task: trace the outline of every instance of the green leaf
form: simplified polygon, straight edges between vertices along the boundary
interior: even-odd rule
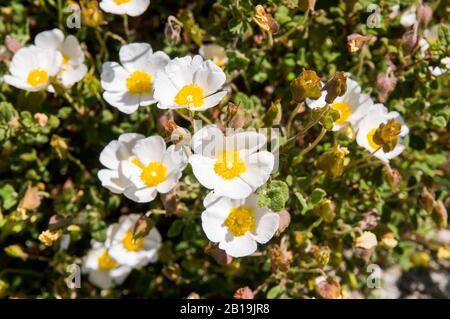
[[[2,207],[7,210],[11,208],[17,203],[17,199],[18,195],[11,184],[6,184],[0,188],[0,197],[2,200]]]
[[[325,196],[326,196],[326,192],[323,189],[317,188],[312,193],[309,198],[310,203],[314,205],[320,202],[321,199]]]
[[[282,286],[278,285],[273,287],[267,292],[267,298],[269,299],[273,299],[278,297],[282,292],[284,288]]]
[[[168,231],[168,237],[171,238],[178,236],[183,228],[183,223],[180,219],[176,219],[171,225],[171,226]]]

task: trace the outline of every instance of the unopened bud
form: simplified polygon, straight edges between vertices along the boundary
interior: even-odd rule
[[[8,50],[13,53],[17,52],[21,47],[21,44],[19,40],[9,35],[8,34],[5,38],[5,45]]]
[[[238,299],[254,299],[254,294],[252,290],[247,286],[247,287],[240,288],[234,293],[233,298]]]
[[[347,147],[341,147],[340,145],[336,145],[336,146],[328,150],[319,156],[317,163],[317,168],[325,172],[334,176],[341,176],[343,172],[344,168],[345,158],[349,153]]]
[[[320,77],[318,77],[315,71],[309,70],[304,70],[296,79],[292,81],[290,86],[292,95],[294,102],[299,103],[303,102],[306,98],[315,99],[320,98],[321,94],[321,86],[322,86]]]
[[[40,113],[36,113],[34,116],[34,117],[37,121],[40,127],[43,128],[45,127],[48,121],[48,116],[46,114]]]
[[[420,200],[425,210],[430,214],[432,213],[435,205],[435,199],[434,195],[429,192],[427,188],[424,187],[421,195]]]
[[[447,223],[448,215],[447,210],[445,206],[442,201],[437,201],[434,206],[433,212],[432,214],[432,218],[437,225],[438,227],[443,229],[447,227]]]
[[[315,205],[313,209],[313,212],[317,214],[321,217],[322,217],[325,222],[332,222],[336,216],[336,206],[334,202],[328,198],[324,198],[320,200],[320,202]]]
[[[335,99],[340,96],[342,96],[346,93],[347,89],[347,79],[344,73],[345,72],[337,72],[333,78],[326,83],[322,89],[323,90],[327,92],[325,99],[328,104],[332,104]]]
[[[380,145],[385,153],[392,151],[396,146],[398,142],[398,137],[401,131],[401,124],[393,119],[389,119],[387,123],[381,123],[377,129],[373,136],[373,141],[378,145]]]
[[[135,241],[140,239],[148,235],[153,228],[154,226],[154,222],[146,216],[142,215],[136,222],[133,229],[133,240]]]
[[[287,210],[283,210],[278,213],[279,215],[279,226],[277,232],[277,236],[278,236],[285,231],[285,229],[289,226],[291,219],[291,217],[288,211]]]
[[[225,251],[210,243],[209,243],[205,249],[204,248],[204,252],[212,257],[218,264],[223,266],[227,266],[231,264],[233,260],[233,258],[227,254],[226,253]]]
[[[402,39],[404,48],[406,53],[410,53],[411,52],[415,49],[419,42],[419,35],[417,31],[415,30],[409,30],[403,35]]]
[[[417,17],[418,15],[418,20],[425,26],[427,26],[430,22],[433,16],[433,11],[430,5],[423,5],[419,8],[418,12]]]
[[[165,36],[167,40],[170,44],[176,44],[180,42],[181,40],[181,32],[182,26],[181,22],[177,20],[174,16],[169,16],[165,25],[164,32]]]
[[[383,175],[385,180],[389,185],[391,187],[392,191],[397,192],[399,191],[399,185],[401,180],[401,176],[398,170],[390,168],[389,166],[385,166],[383,169]]]
[[[319,277],[316,281],[316,290],[321,297],[327,299],[341,299],[342,297],[341,291],[341,287],[339,283],[335,278],[331,277],[323,278],[325,277]]]
[[[377,81],[378,95],[381,101],[381,102],[385,102],[390,93],[395,89],[397,81],[397,79],[393,73],[389,75],[388,75],[384,73],[379,73],[377,76]]]

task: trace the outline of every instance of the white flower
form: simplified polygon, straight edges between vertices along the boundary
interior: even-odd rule
[[[368,94],[361,93],[361,88],[357,82],[347,77],[347,90],[344,95],[336,98],[330,106],[333,109],[338,111],[340,115],[339,119],[336,120],[332,131],[337,131],[344,127],[348,123],[352,125],[356,129],[358,123],[367,113],[369,109],[374,103]],[[312,109],[325,107],[326,103],[325,99],[327,92],[323,91],[321,96],[318,100],[307,99],[305,103]]]
[[[227,63],[228,59],[224,48],[216,44],[208,44],[201,46],[199,49],[199,53],[204,59],[208,60],[212,60],[217,66],[222,67]]]
[[[118,223],[112,225],[107,229],[111,231],[112,235],[111,247],[109,253],[119,264],[128,266],[134,268],[140,268],[150,263],[155,263],[158,258],[158,252],[161,245],[161,236],[157,229],[154,226],[146,236],[137,240],[133,240],[133,229],[140,216],[137,214],[129,214],[131,215],[121,216]]]
[[[164,70],[158,73],[155,82],[155,97],[158,101],[158,108],[165,109],[187,108],[194,111],[201,111],[218,105],[227,93],[226,91],[219,91],[226,80],[225,74],[220,67],[216,65],[211,61],[204,61],[200,55],[192,57],[188,56],[181,58],[176,58],[168,63]]]
[[[134,133],[121,134],[118,140],[111,141],[103,150],[100,155],[100,161],[107,169],[102,169],[98,172],[98,176],[103,186],[112,192],[118,194],[123,193],[128,186],[130,186],[130,181],[120,174],[119,173],[119,165],[121,161],[129,161],[131,162],[137,158],[132,154],[132,150],[136,143],[138,141],[145,138],[143,135]]]
[[[99,5],[102,10],[106,12],[116,14],[121,14],[119,15],[125,14],[131,16],[138,16],[146,11],[150,4],[150,0],[102,0]]]
[[[375,143],[373,139],[373,136],[381,123],[387,123],[390,118],[402,124],[397,145],[395,147],[392,151],[385,153],[381,148],[373,155],[386,163],[391,159],[397,156],[403,152],[404,147],[401,143],[401,137],[405,136],[409,133],[409,129],[404,123],[403,119],[398,112],[390,112],[381,104],[374,104],[367,115],[361,120],[358,126],[358,131],[356,139],[358,145],[367,149],[368,151],[373,152],[379,148],[380,146]]]
[[[132,153],[135,157],[130,161],[121,161],[119,165],[119,175],[129,180],[130,184],[124,191],[125,196],[134,201],[142,203],[152,201],[156,196],[158,192],[165,194],[172,190],[177,184],[182,175],[183,170],[187,164],[186,156],[182,149],[176,150],[174,144],[167,148],[163,138],[159,136],[152,136],[150,137],[138,140],[132,150]]]
[[[259,133],[250,131],[246,132],[238,132],[225,136],[220,129],[212,125],[204,128],[195,133],[191,143],[194,154],[189,157],[189,162],[192,167],[194,175],[203,186],[214,191],[217,196],[226,196],[235,199],[241,199],[247,197],[267,181],[274,167],[274,155],[267,151],[259,151],[266,143],[266,137]]]
[[[83,78],[87,72],[87,67],[83,63],[85,57],[77,38],[72,35],[70,35],[65,38],[63,32],[58,29],[54,29],[42,32],[36,35],[35,40],[35,45],[40,48],[54,50],[60,52],[63,56],[61,68],[57,76],[64,87],[68,88]]]
[[[401,16],[400,19],[400,23],[405,27],[409,27],[413,25],[417,22],[416,10],[416,6],[412,6],[406,10]]]
[[[146,43],[132,43],[121,47],[119,54],[121,64],[114,62],[107,62],[103,64],[101,76],[101,84],[104,90],[103,97],[109,104],[128,114],[135,112],[139,106],[143,106],[150,105],[156,102],[153,94],[154,79],[158,71],[162,70],[169,61],[169,57],[162,51],[153,52],[151,46]]]
[[[4,76],[4,81],[12,86],[29,91],[39,91],[47,88],[50,82],[50,78],[54,76],[59,72],[63,58],[61,53],[48,49],[44,49],[34,46],[19,49],[15,54],[9,67],[10,74]]]
[[[92,247],[83,261],[82,269],[83,273],[87,273],[89,281],[96,286],[102,289],[110,288],[114,284],[122,284],[132,270],[131,267],[119,264],[110,254],[110,248],[113,234],[113,230],[111,226],[107,232],[107,238],[105,243],[100,243],[93,240],[92,243]]]
[[[225,197],[217,197],[211,191],[204,200],[204,205],[206,209],[202,214],[202,226],[205,233],[209,240],[213,242],[219,242],[219,248],[224,250],[229,255],[233,257],[241,257],[250,255],[256,251],[257,247],[257,243],[264,244],[268,242],[275,234],[279,225],[279,215],[264,207],[260,208],[257,204],[257,195],[252,194],[245,199],[235,200]]]

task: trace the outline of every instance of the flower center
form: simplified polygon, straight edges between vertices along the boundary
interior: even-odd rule
[[[114,0],[114,2],[118,5],[126,4],[127,3],[131,2],[131,0]]]
[[[234,236],[241,236],[251,230],[255,229],[255,222],[254,218],[253,209],[249,208],[231,208],[228,216],[224,223],[224,224]]]
[[[150,92],[152,88],[152,76],[149,74],[145,72],[141,71],[136,71],[130,75],[126,81],[126,85],[130,93],[135,94],[141,94]]]
[[[147,187],[153,187],[161,183],[166,180],[167,176],[167,169],[165,165],[160,162],[152,162],[145,166],[137,159],[133,159],[132,162],[136,165],[141,168],[142,172],[140,177]]]
[[[174,100],[176,104],[180,106],[184,106],[186,105],[189,107],[199,107],[203,105],[204,104],[204,100],[203,100],[205,96],[204,91],[202,88],[194,84],[188,84],[190,85],[186,85],[179,91]]]
[[[129,251],[133,251],[135,252],[141,250],[144,244],[144,240],[143,238],[136,240],[133,239],[133,231],[130,229],[126,234],[122,240],[122,242],[125,248]]]
[[[376,132],[377,128],[374,128],[370,130],[366,137],[369,144],[373,149],[377,149],[381,146],[374,142],[373,137]]]
[[[65,55],[63,55],[62,63],[63,65],[67,65],[69,61],[69,57]]]
[[[343,102],[337,102],[332,104],[331,103],[331,108],[339,112],[340,116],[335,122],[336,124],[340,125],[344,124],[352,113],[350,106],[347,103]]]
[[[101,254],[98,258],[98,264],[100,269],[103,270],[111,270],[115,268],[116,268],[117,264],[115,260],[111,258],[107,250],[105,250],[102,255]]]
[[[30,71],[27,78],[27,81],[32,87],[36,87],[47,82],[48,76],[48,74],[46,70],[39,69],[35,69],[31,71]]]
[[[218,156],[214,165],[214,170],[216,174],[217,174],[225,180],[230,180],[234,178],[239,176],[246,171],[246,165],[244,161],[240,157],[238,150],[227,150],[229,151],[224,151]]]

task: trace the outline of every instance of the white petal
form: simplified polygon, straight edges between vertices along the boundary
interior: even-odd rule
[[[112,141],[104,148],[100,154],[100,162],[106,167],[112,170],[117,170],[119,166],[119,162],[118,153],[120,147],[120,143],[116,140]]]
[[[136,188],[145,188],[146,186],[144,182],[140,177],[142,173],[142,170],[136,165],[135,164],[128,161],[121,161],[119,167],[119,177],[122,179],[131,181],[131,183],[133,183]]]
[[[222,69],[210,61],[205,61],[200,69],[196,71],[194,76],[193,83],[199,86],[204,89],[206,97],[218,91],[226,81],[226,76]]]
[[[263,147],[267,141],[266,137],[262,134],[258,133],[254,131],[248,131],[240,132],[237,130],[232,129],[231,132],[237,132],[231,135],[227,130],[226,135],[227,133],[225,148],[227,149],[244,150],[248,150],[247,154],[252,154]]]
[[[161,160],[166,151],[166,144],[163,138],[159,135],[155,135],[138,141],[133,148],[132,153],[137,156],[140,162],[146,167],[150,162],[162,161]]]
[[[127,78],[128,78],[129,74],[122,66],[115,62],[105,62],[102,67],[101,80],[101,84],[104,90],[116,92],[127,92],[126,82]]]
[[[204,156],[212,158],[216,156],[216,152],[224,149],[225,145],[225,141],[224,136],[221,130],[217,126],[213,125],[209,125],[201,129],[194,134],[191,141],[191,145],[193,150],[195,154],[200,154]]]
[[[215,185],[219,182],[217,174],[214,173],[213,167],[215,162],[213,159],[200,155],[194,154],[189,157],[189,162],[192,167],[193,173],[198,181],[205,187],[209,189],[214,189]]]
[[[87,65],[81,64],[75,67],[68,65],[64,71],[60,73],[60,78],[62,83],[64,87],[70,87],[76,83],[83,79],[83,78],[86,74],[88,70],[86,66]]]
[[[128,114],[134,113],[139,107],[140,99],[140,95],[134,95],[127,92],[110,92],[106,91],[103,93],[103,97],[108,103],[122,112]]]
[[[71,35],[69,35],[64,41],[62,48],[62,53],[69,59],[69,63],[75,66],[77,66],[83,63],[84,59],[84,54],[82,50],[78,40],[75,36]]]
[[[227,92],[225,91],[221,91],[209,96],[208,96],[203,99],[203,103],[202,105],[198,107],[192,106],[189,107],[190,110],[195,111],[202,111],[207,109],[218,105],[221,101],[227,94]]]
[[[272,213],[267,213],[262,216],[258,223],[256,228],[254,237],[257,242],[263,244],[267,243],[275,234],[279,226],[279,214],[270,212]]]
[[[64,39],[64,35],[62,31],[56,28],[51,30],[41,32],[36,35],[34,42],[37,46],[42,48],[44,49],[59,50],[63,47],[62,46]]]
[[[157,194],[157,192],[156,187],[138,189],[134,187],[130,187],[125,190],[124,195],[131,200],[132,200],[139,203],[145,203],[150,202],[154,200]]]
[[[159,71],[155,77],[154,86],[154,97],[158,102],[158,108],[165,109],[174,107],[175,105],[174,99],[178,92],[178,90],[165,72]]]
[[[256,251],[257,247],[256,241],[252,238],[250,234],[246,234],[246,235],[238,237],[233,237],[232,241],[223,241],[219,243],[219,248],[225,250],[227,254],[235,258],[247,256],[252,254]]]
[[[251,185],[254,190],[262,185],[267,182],[273,169],[274,165],[274,156],[271,152],[263,151],[265,152],[260,152],[250,155],[246,162],[246,171],[240,176],[247,184]]]
[[[148,64],[153,51],[149,43],[133,43],[122,46],[119,52],[120,61],[124,68],[130,73],[137,71],[143,70]]]
[[[222,196],[230,197],[232,199],[242,199],[247,197],[255,190],[252,187],[239,177],[237,177],[231,180],[227,180],[221,179],[217,174],[216,177],[221,180],[219,182],[215,182],[214,189],[217,195]]]
[[[98,270],[94,270],[89,273],[89,277],[88,278],[91,283],[99,288],[103,289],[107,289],[111,287],[112,285],[112,280],[108,271]]]
[[[102,169],[98,173],[98,178],[99,178],[101,182],[103,187],[107,188],[107,189],[116,194],[119,194],[123,192],[125,188],[129,185],[128,181],[121,179],[117,170]]]

